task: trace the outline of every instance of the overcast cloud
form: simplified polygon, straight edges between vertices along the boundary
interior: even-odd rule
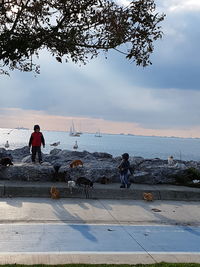
[[[200,95],[199,85],[200,69],[200,55],[199,51],[200,35],[199,25],[200,21],[200,1],[190,0],[159,0],[157,3],[159,11],[166,13],[166,18],[162,25],[164,34],[163,39],[155,44],[155,51],[152,57],[152,66],[145,68],[137,67],[124,59],[122,55],[114,52],[109,53],[107,60],[102,56],[92,61],[87,65],[79,67],[70,63],[61,65],[44,52],[41,56],[41,74],[36,77],[32,74],[13,72],[10,77],[0,77],[1,94],[0,103],[1,108],[19,108],[28,110],[43,111],[51,115],[87,117],[94,118],[101,118],[106,120],[136,123],[145,129],[190,129],[199,125],[200,113],[199,109]],[[130,1],[120,1],[126,4]]]

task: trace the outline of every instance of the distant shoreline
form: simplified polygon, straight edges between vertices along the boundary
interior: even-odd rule
[[[127,133],[107,133],[101,132],[102,135],[110,135],[119,136],[136,137],[152,137],[159,138],[182,139],[200,139],[200,137],[187,137],[171,136],[165,136],[149,135],[140,135]],[[0,129],[11,130],[30,130],[28,131],[32,130],[32,129],[24,127],[8,128],[1,127]],[[69,134],[69,131],[55,130],[43,130],[43,132],[60,132],[64,133]],[[87,134],[94,135],[97,133],[93,132],[83,132],[84,135],[84,133]]]

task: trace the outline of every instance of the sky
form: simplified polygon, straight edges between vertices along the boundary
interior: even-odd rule
[[[16,71],[10,73],[10,77],[6,76],[0,76],[0,127],[13,128],[20,126],[32,128],[34,124],[40,124],[42,130],[53,130],[68,131],[73,119],[76,129],[86,132],[96,132],[99,128],[101,132],[112,133],[129,133],[143,135],[176,136],[183,137],[200,137],[200,111],[199,107],[200,99],[200,54],[199,50],[200,38],[200,0],[156,0],[157,11],[166,14],[165,21],[161,23],[164,34],[162,40],[156,41],[154,53],[151,57],[152,65],[146,68],[138,67],[126,60],[122,54],[112,51],[108,55],[106,59],[104,54],[91,61],[85,66],[81,66],[71,63],[61,64],[44,51],[40,55],[41,74],[36,76],[32,73],[23,73]],[[128,4],[129,0],[117,0],[122,4]]]

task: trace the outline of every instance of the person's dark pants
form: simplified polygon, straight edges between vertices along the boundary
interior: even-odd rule
[[[129,177],[128,173],[124,174],[120,174],[121,188],[129,188],[131,184],[129,181]]]
[[[42,160],[41,147],[39,146],[33,146],[32,149],[32,162],[35,162],[36,154],[38,154],[38,159],[40,163]]]

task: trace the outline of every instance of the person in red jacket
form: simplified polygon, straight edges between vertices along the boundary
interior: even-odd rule
[[[31,148],[32,145],[32,162],[35,163],[36,154],[38,154],[39,163],[42,163],[42,155],[41,150],[41,146],[42,144],[44,148],[45,146],[45,141],[43,135],[40,131],[40,127],[39,125],[35,125],[34,127],[34,131],[31,135],[29,142],[29,147]]]

